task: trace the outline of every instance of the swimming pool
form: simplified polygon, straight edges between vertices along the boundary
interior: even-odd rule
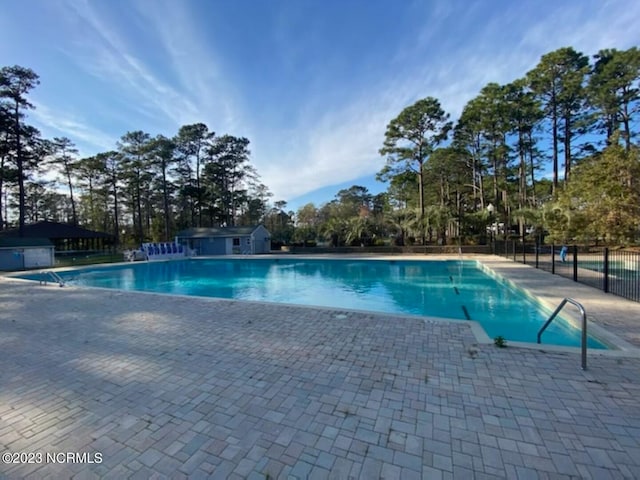
[[[223,298],[296,304],[439,317],[457,320],[473,320],[479,322],[490,337],[502,336],[508,340],[535,343],[537,332],[550,313],[524,292],[499,277],[487,273],[478,262],[457,260],[409,261],[399,260],[303,259],[260,258],[256,259],[196,259],[166,262],[145,262],[114,266],[96,267],[59,272],[60,276],[72,285]],[[580,346],[580,332],[564,321],[553,322],[543,337],[543,343],[568,346]],[[589,348],[607,348],[591,337],[588,344]],[[37,275],[27,275],[23,278],[38,279]]]

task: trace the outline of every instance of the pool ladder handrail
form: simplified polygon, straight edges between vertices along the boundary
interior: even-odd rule
[[[582,370],[587,370],[587,316],[584,307],[577,301],[571,298],[564,298],[563,300],[538,332],[537,337],[537,343],[541,344],[541,335],[549,325],[555,318],[566,304],[570,303],[579,309],[582,319],[581,348],[581,364]]]
[[[40,284],[44,284],[46,285],[48,280],[47,279],[49,278],[53,280],[53,282],[58,283],[61,288],[65,285],[65,281],[56,272],[52,271],[44,271],[46,272],[42,272],[42,276],[40,280]]]

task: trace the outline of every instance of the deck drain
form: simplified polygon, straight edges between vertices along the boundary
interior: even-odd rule
[[[334,318],[338,319],[343,320],[347,318],[347,315],[343,314],[338,314],[334,315]]]

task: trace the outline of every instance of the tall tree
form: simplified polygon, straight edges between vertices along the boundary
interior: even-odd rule
[[[267,186],[259,182],[257,178],[253,179],[249,182],[248,199],[246,204],[246,208],[240,220],[242,225],[256,225],[263,222],[268,209],[268,199],[273,195],[269,190]]]
[[[308,203],[298,209],[295,216],[296,218],[296,223],[295,240],[299,242],[307,242],[317,240],[318,236],[318,224],[319,226],[318,210],[313,203]]]
[[[484,211],[487,196],[493,204],[498,216],[503,218],[505,223],[509,222],[511,184],[510,179],[512,175],[511,154],[512,149],[507,137],[514,128],[510,116],[509,87],[490,82],[481,91],[479,95],[467,103],[456,128],[454,140],[457,150],[467,151],[471,157],[469,161],[473,203],[475,211]]]
[[[9,183],[15,181],[16,173],[10,166],[11,141],[10,130],[12,124],[12,120],[8,105],[4,102],[0,102],[0,230],[4,229],[7,219],[5,213],[7,206],[4,200],[7,195],[6,186]]]
[[[235,225],[236,217],[241,205],[247,198],[247,182],[255,171],[249,163],[249,139],[242,137],[236,137],[229,135],[224,135],[216,138],[207,152],[210,158],[204,169],[209,195],[210,208],[213,216],[218,215],[217,222],[229,226]]]
[[[204,193],[201,181],[202,166],[206,151],[210,146],[215,135],[203,122],[194,124],[182,126],[174,140],[181,159],[180,171],[186,180],[184,184],[188,186],[192,179],[191,175],[195,173],[195,183],[194,187],[195,191],[195,206],[197,222],[196,226],[202,226],[202,217]]]
[[[509,205],[508,186],[510,149],[506,139],[511,127],[508,116],[508,105],[505,87],[495,83],[490,83],[482,89],[478,98],[481,111],[481,127],[484,141],[483,148],[487,161],[487,167],[492,176],[493,194],[493,200],[497,211],[502,211],[505,217],[508,217]]]
[[[103,170],[104,174],[101,178],[102,187],[105,191],[105,198],[112,197],[113,227],[113,234],[115,238],[116,245],[120,245],[120,182],[123,175],[123,170],[122,166],[123,158],[120,152],[112,151],[100,153],[94,157]]]
[[[85,198],[88,205],[85,214],[85,218],[88,218],[90,227],[94,229],[100,228],[100,222],[97,205],[97,188],[100,182],[106,174],[104,162],[98,155],[80,159],[76,165],[76,170],[81,188],[87,192]]]
[[[143,242],[146,235],[143,226],[143,215],[142,206],[144,201],[143,196],[144,187],[149,184],[149,178],[148,174],[149,166],[148,157],[150,138],[150,134],[140,131],[134,131],[124,134],[118,144],[122,158],[122,164],[125,181],[131,204],[137,242]]]
[[[19,235],[23,237],[25,222],[25,193],[26,165],[27,161],[24,150],[24,136],[35,136],[37,131],[33,128],[28,132],[23,124],[24,110],[35,108],[27,99],[26,95],[39,84],[39,76],[30,69],[16,65],[12,67],[3,67],[0,71],[0,101],[10,113],[12,122],[10,127],[10,131],[13,138],[14,157],[17,173],[19,204]]]
[[[336,195],[336,199],[341,208],[348,217],[361,215],[363,210],[370,211],[371,209],[371,202],[373,197],[365,186],[354,185],[346,189],[339,190]]]
[[[279,200],[274,203],[265,217],[265,225],[271,234],[272,242],[278,244],[289,244],[293,237],[294,229],[293,218],[294,214],[290,214],[285,211],[287,205],[287,201]]]
[[[540,106],[533,93],[529,90],[525,79],[519,79],[505,86],[506,94],[508,122],[512,133],[515,137],[515,148],[518,160],[518,208],[522,209],[528,206],[528,179],[530,179],[531,189],[531,203],[535,206],[535,172],[538,166],[536,161],[537,153],[534,132],[536,125],[542,118],[542,112]]]
[[[170,206],[170,193],[171,183],[168,178],[168,172],[170,167],[174,161],[175,143],[171,140],[159,134],[150,144],[151,160],[151,165],[159,174],[160,185],[162,193],[163,225],[164,241],[169,240],[170,236],[171,213]]]
[[[51,200],[47,198],[48,182],[44,180],[25,182],[25,222],[34,223],[43,220],[64,220],[64,212],[60,212],[50,204],[47,206],[46,200]]]
[[[51,151],[48,163],[58,168],[63,176],[68,187],[72,212],[72,224],[77,226],[78,220],[74,195],[72,178],[75,172],[77,160],[74,158],[78,151],[75,147],[75,145],[69,138],[63,137],[56,137],[50,142]]]
[[[571,47],[565,47],[543,55],[538,65],[534,69],[527,73],[527,78],[533,91],[541,101],[546,117],[551,122],[552,144],[553,178],[554,192],[557,190],[559,178],[559,152],[561,123],[565,161],[565,180],[569,178],[571,166],[571,141],[575,133],[573,121],[578,114],[584,102],[584,96],[583,83],[588,70],[588,58]]]
[[[469,157],[468,164],[470,171],[473,202],[476,209],[484,210],[485,206],[485,187],[484,183],[487,167],[484,158],[484,149],[483,102],[480,97],[476,97],[468,102],[463,109],[462,113],[454,129],[454,144],[458,150],[467,152]]]
[[[313,203],[308,203],[301,207],[300,207],[296,213],[296,222],[297,226],[306,227],[316,227],[318,224],[318,210]]]
[[[418,177],[420,215],[423,220],[425,216],[424,189],[424,164],[436,146],[446,139],[452,124],[448,121],[449,117],[441,107],[439,101],[432,97],[427,97],[406,108],[394,119],[388,124],[385,135],[384,147],[380,150],[380,154],[387,157],[387,164],[380,173],[380,177],[388,179],[407,170],[413,171]],[[423,230],[422,241],[425,244],[425,235]]]
[[[439,227],[439,237],[446,244],[447,232],[447,227],[454,223],[455,229],[451,228],[451,233],[461,235],[463,227],[462,221],[467,209],[473,209],[472,194],[470,186],[471,175],[464,152],[452,146],[443,148],[437,148],[433,153],[426,166],[426,178],[431,187],[433,201],[431,207],[438,207],[428,209],[429,223],[429,233],[431,237],[433,227]]]
[[[595,61],[590,78],[589,91],[591,102],[599,111],[601,119],[601,126],[605,130],[608,142],[619,129],[621,123],[623,127],[622,134],[627,151],[631,149],[632,139],[631,122],[632,118],[640,109],[640,51],[636,46],[624,51],[619,51],[615,49],[607,49],[599,51],[594,57]]]

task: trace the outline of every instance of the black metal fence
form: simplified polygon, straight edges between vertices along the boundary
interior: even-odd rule
[[[516,240],[495,241],[493,245],[493,252],[498,255],[568,278],[636,302],[640,302],[640,253],[626,250],[611,249],[607,247],[545,245],[533,243],[526,243]]]

